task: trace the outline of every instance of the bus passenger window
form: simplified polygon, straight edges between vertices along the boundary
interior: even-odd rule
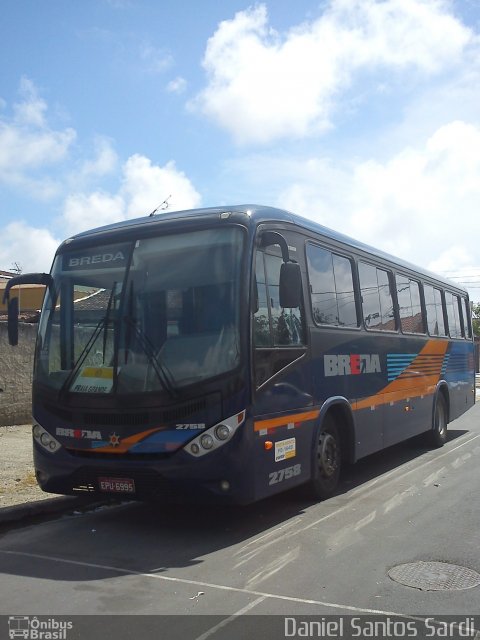
[[[313,318],[316,324],[328,324],[349,327],[357,327],[358,323],[352,273],[352,263],[348,258],[335,254],[324,248],[311,244],[307,244],[307,253],[308,270],[311,294]]]
[[[460,321],[459,317],[458,298],[449,292],[445,292],[445,297],[449,329],[449,333],[451,337],[462,337]]]
[[[398,299],[401,328],[404,333],[425,333],[424,322],[420,300],[419,283],[397,273],[396,277],[397,297]]]
[[[466,298],[462,298],[464,304],[465,316],[464,314],[465,322],[465,334],[467,338],[471,338],[472,336],[471,325],[471,313],[468,301]]]
[[[457,330],[457,337],[465,337],[465,332],[463,318],[462,310],[461,301],[460,297],[455,295],[453,298],[454,300],[454,311],[456,320]]]
[[[445,336],[445,325],[441,295],[441,291],[429,285],[424,285],[424,293],[427,318],[428,331],[430,335],[437,336]]]
[[[362,301],[363,315],[366,329],[371,329],[387,331],[392,331],[396,329],[390,285],[389,273],[372,265],[361,262],[359,265],[359,273]]]

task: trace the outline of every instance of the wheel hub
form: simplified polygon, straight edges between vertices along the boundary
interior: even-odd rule
[[[319,457],[320,471],[326,476],[330,477],[335,473],[337,466],[337,446],[335,438],[331,435],[326,433],[322,435],[319,445]]]

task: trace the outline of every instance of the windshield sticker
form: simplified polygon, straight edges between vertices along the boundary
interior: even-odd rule
[[[76,378],[71,390],[72,392],[81,393],[108,393],[112,391],[113,383],[113,367],[84,367]]]
[[[296,438],[290,438],[285,440],[279,441],[275,443],[275,462],[279,462],[296,456]]]

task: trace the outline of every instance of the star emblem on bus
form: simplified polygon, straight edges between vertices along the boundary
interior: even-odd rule
[[[115,432],[109,435],[109,442],[111,446],[115,447],[120,445],[120,438]]]

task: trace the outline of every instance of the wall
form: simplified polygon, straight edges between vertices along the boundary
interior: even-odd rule
[[[7,322],[0,322],[0,426],[16,424],[31,423],[31,390],[33,359],[35,342],[38,324],[19,323],[19,342],[17,346],[13,347],[8,344]]]
[[[15,287],[11,289],[10,298],[19,297],[19,306],[20,312],[27,311],[37,310],[41,309],[45,291],[45,287],[42,285],[22,285],[19,287]],[[0,282],[0,312],[7,312],[7,305],[3,303],[3,296],[7,281]]]

